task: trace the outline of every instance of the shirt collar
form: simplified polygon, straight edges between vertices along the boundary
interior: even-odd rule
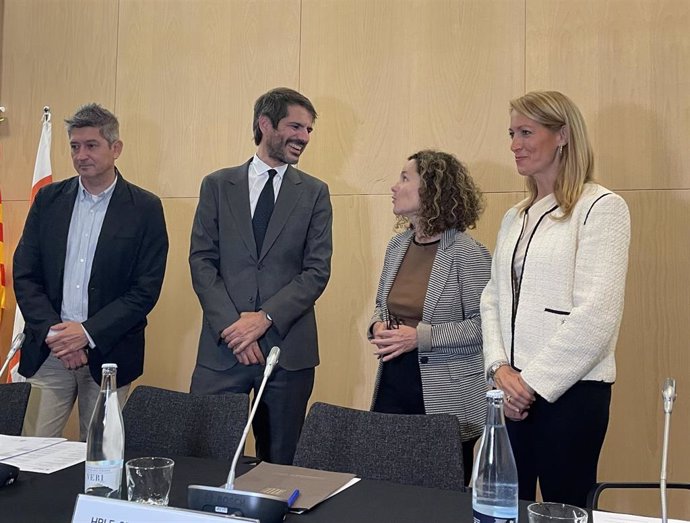
[[[99,194],[94,195],[87,191],[83,184],[80,176],[78,177],[79,191],[78,190],[79,199],[82,201],[87,198],[91,199],[93,202],[97,202],[110,195],[114,190],[115,186],[117,182],[117,174],[114,180],[111,185]]]
[[[270,166],[264,162],[255,154],[251,162],[256,174],[259,175],[264,173],[271,169],[275,169],[277,172],[277,176],[280,180],[283,177],[288,167],[288,164],[283,164],[279,166],[275,167]]]

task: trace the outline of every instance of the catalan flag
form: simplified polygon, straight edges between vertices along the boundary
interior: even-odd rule
[[[51,114],[49,108],[45,106],[41,134],[34,169],[30,201],[32,203],[39,189],[52,182],[52,170],[50,158],[50,154],[52,137],[52,131]],[[20,375],[18,371],[20,358],[20,351],[18,351],[11,360],[10,365],[10,371],[8,377],[8,382],[21,382],[26,381],[24,377]],[[12,339],[19,333],[23,331],[25,323],[19,307],[16,307]]]

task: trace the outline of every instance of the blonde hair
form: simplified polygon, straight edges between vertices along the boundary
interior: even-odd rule
[[[558,219],[565,219],[569,216],[583,191],[585,183],[593,181],[594,158],[584,119],[576,105],[565,95],[557,91],[534,91],[510,101],[510,108],[555,132],[565,127],[567,143],[562,146],[559,161],[559,169],[555,183],[554,194],[564,214]],[[533,204],[537,196],[537,185],[530,176],[527,180],[529,198],[522,207],[523,211]]]

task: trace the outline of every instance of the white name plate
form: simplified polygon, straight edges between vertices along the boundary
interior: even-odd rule
[[[260,523],[259,520],[233,516],[225,516],[170,507],[149,505],[126,501],[80,494],[77,499],[71,523],[220,523],[220,520],[248,523]]]

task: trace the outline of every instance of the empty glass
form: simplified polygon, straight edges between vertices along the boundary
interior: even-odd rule
[[[174,463],[173,459],[158,457],[143,457],[129,460],[126,464],[127,492],[128,500],[146,504],[161,505],[167,505],[171,487]]]
[[[529,523],[587,523],[588,519],[588,515],[585,510],[575,506],[560,503],[546,502],[534,503],[528,506],[528,511]]]

